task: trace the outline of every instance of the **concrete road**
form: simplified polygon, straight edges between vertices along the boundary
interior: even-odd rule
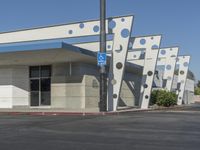
[[[131,112],[123,114],[111,116],[51,116],[25,116],[0,115],[0,150],[200,150],[200,107],[195,107],[194,112],[192,108],[187,110],[179,111],[159,112],[161,111],[149,112],[137,112],[131,113]]]

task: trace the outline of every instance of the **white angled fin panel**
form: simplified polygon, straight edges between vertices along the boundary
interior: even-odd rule
[[[65,38],[69,38],[85,36],[90,36],[99,35],[100,31],[100,24],[99,20],[95,20],[93,21],[87,21],[76,23],[67,24],[43,27],[28,29],[10,32],[6,32],[0,33],[0,44],[10,43],[21,42],[26,42],[42,40],[59,39]],[[113,33],[112,28],[113,27],[117,24],[114,23],[117,22],[122,19],[130,18],[133,16],[127,16],[125,17],[118,17],[108,18],[106,21],[106,33],[112,34]],[[112,27],[108,29],[108,26],[110,26]]]
[[[169,48],[164,48],[160,49],[158,57],[157,66],[163,65],[164,66],[164,70],[163,79],[166,80],[166,84],[164,88],[169,91],[171,91],[173,79],[174,77],[174,72],[176,64],[177,57],[179,48],[177,47],[171,47]]]
[[[185,86],[187,78],[188,69],[190,61],[190,56],[179,56],[177,60],[177,64],[179,65],[178,79],[177,82],[179,86],[178,87],[177,92],[178,96],[177,99],[177,103],[178,105],[182,105],[183,101],[184,92],[185,90]]]
[[[151,96],[151,92],[154,76],[156,64],[158,52],[160,50],[156,49],[158,50],[152,50],[151,53],[151,58],[145,60],[144,65],[143,76],[142,78],[141,91],[142,95],[141,93],[141,108],[144,109],[148,108],[149,104],[150,96]]]
[[[143,67],[144,65],[143,72],[142,81],[141,85],[140,96],[140,105],[142,109],[144,109],[148,108],[151,92],[153,81],[156,64],[159,48],[160,46],[161,36],[159,35],[155,36],[139,37],[132,39],[132,49],[145,49],[144,58],[144,62]],[[135,56],[128,56],[129,58]],[[130,62],[134,63],[134,60]],[[137,55],[136,57],[138,57]]]
[[[112,57],[110,65],[109,77],[111,77],[107,88],[111,90],[108,93],[108,111],[116,111],[117,109],[118,103],[121,87],[123,77],[125,66],[127,53],[128,51],[128,46],[131,33],[131,29],[133,21],[133,17],[129,17],[122,19],[118,19],[116,22],[116,26],[113,30],[114,35],[113,42],[113,46]]]

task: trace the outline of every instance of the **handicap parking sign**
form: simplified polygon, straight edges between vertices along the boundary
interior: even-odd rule
[[[97,55],[97,62],[98,66],[106,65],[106,53],[98,52]]]

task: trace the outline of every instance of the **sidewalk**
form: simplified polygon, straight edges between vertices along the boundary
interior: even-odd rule
[[[107,115],[118,115],[123,113],[134,112],[143,112],[165,110],[172,110],[177,109],[179,110],[187,107],[191,107],[191,105],[180,105],[182,106],[164,107],[153,107],[146,109],[133,108],[123,109],[118,110],[115,112],[98,112],[98,110],[96,109],[85,109],[81,111],[79,109],[79,111],[74,109],[68,110],[70,109],[56,109],[40,108],[22,109],[23,108],[19,109],[0,109],[0,115],[37,115],[47,115],[51,116],[55,115],[76,115],[80,116],[91,115],[96,115],[100,116]]]

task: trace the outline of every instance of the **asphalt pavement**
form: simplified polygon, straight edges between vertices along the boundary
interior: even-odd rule
[[[181,110],[138,112],[133,112],[123,113],[116,115],[94,116],[44,116],[22,115],[0,115],[0,150],[200,150],[200,106],[193,106]]]

